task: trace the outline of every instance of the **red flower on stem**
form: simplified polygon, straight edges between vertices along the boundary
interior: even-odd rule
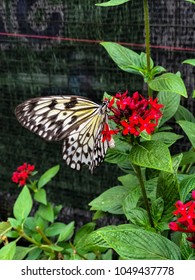
[[[169,228],[174,231],[177,231],[189,233],[192,235],[186,239],[194,244],[192,246],[194,249],[195,247],[195,190],[193,191],[192,192],[192,200],[191,200],[186,203],[181,202],[183,201],[177,201],[175,204],[176,209],[173,213],[176,217],[177,218],[175,222],[170,222],[169,224]]]
[[[13,172],[12,177],[12,181],[15,183],[19,184],[19,186],[23,186],[25,185],[27,180],[32,173],[34,171],[35,167],[34,165],[29,165],[31,164],[24,163],[24,164],[18,167],[17,170],[18,171]]]
[[[108,117],[113,120],[117,125],[118,130],[115,130],[115,134],[120,132],[124,135],[129,135],[127,134],[133,135],[137,138],[144,129],[148,134],[152,134],[154,132],[155,128],[158,124],[159,119],[161,118],[162,114],[160,110],[163,106],[162,104],[158,104],[158,100],[156,97],[154,100],[150,97],[149,99],[144,98],[144,97],[136,91],[132,96],[128,96],[128,90],[123,93],[117,93],[111,100],[108,105],[108,107],[112,112],[114,114]],[[105,140],[105,131],[102,131],[104,136],[103,140]]]

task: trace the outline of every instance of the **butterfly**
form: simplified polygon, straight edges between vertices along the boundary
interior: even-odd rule
[[[102,141],[103,137],[102,132],[106,124],[108,127],[108,101],[106,100],[100,105],[86,98],[78,96],[50,96],[46,97],[41,97],[28,100],[17,106],[15,110],[15,114],[17,119],[21,125],[48,141],[63,141],[63,158],[68,166],[79,171],[84,163],[89,166],[89,170],[91,171],[102,162],[109,146],[112,146],[112,141],[107,141],[109,140]]]

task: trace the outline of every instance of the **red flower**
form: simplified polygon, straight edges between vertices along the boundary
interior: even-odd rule
[[[132,96],[127,96],[128,90],[122,94],[118,93],[112,98],[107,107],[112,111],[113,115],[108,117],[111,119],[117,124],[118,132],[120,131],[123,135],[129,135],[139,136],[144,129],[148,134],[152,134],[154,131],[162,114],[160,110],[163,106],[162,104],[158,104],[158,99],[156,98],[153,100],[152,98],[146,99],[136,91]]]
[[[188,237],[187,240],[193,243],[192,247],[195,248],[195,191],[192,191],[192,200],[191,200],[186,203],[181,202],[183,201],[177,201],[175,204],[176,209],[173,213],[176,217],[177,218],[175,222],[170,222],[169,225],[170,229],[174,231],[177,231],[189,233],[191,234],[191,237]]]
[[[112,136],[113,134],[117,134],[118,132],[118,130],[110,130],[110,129],[107,123],[105,123],[104,128],[102,132],[103,136],[102,138],[102,142],[104,142],[106,140],[111,141]]]
[[[12,177],[12,181],[15,183],[19,184],[19,186],[23,186],[25,185],[27,180],[34,170],[35,169],[34,165],[29,165],[31,164],[24,163],[24,164],[18,167],[17,170],[18,171],[13,172]]]
[[[151,116],[149,116],[145,119],[139,118],[140,128],[140,132],[143,132],[141,131],[146,130],[147,133],[150,134],[153,132],[154,132],[155,126],[156,128],[156,123],[152,122],[151,121]]]

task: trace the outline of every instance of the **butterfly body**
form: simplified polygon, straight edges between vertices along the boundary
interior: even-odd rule
[[[107,101],[103,101],[102,105],[99,105],[92,101],[86,98],[77,96],[51,96],[47,97],[34,98],[26,101],[16,107],[15,113],[17,118],[21,125],[48,141],[63,141],[63,158],[70,167],[79,171],[83,164],[89,165],[89,168],[91,172],[103,159],[109,146],[109,142],[107,140],[103,142],[102,139],[102,132],[104,128],[104,125],[108,123],[107,106],[108,105]]]

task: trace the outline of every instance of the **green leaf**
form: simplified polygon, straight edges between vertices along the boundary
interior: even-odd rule
[[[143,140],[150,141],[151,139],[151,135],[146,132],[146,130],[145,130],[141,132],[140,135]]]
[[[118,179],[122,184],[125,187],[130,188],[130,190],[131,192],[133,188],[139,184],[139,180],[138,180],[137,176],[136,176],[132,174],[125,174],[127,175],[119,176]]]
[[[111,6],[115,6],[123,4],[131,0],[111,0],[103,3],[98,3],[94,5],[98,6],[107,7]]]
[[[180,197],[181,201],[185,202],[187,198],[187,197],[192,190],[195,190],[195,175],[193,174],[194,175],[190,175],[183,179],[180,183]]]
[[[36,201],[41,203],[45,205],[47,204],[46,191],[43,189],[38,189],[36,193],[35,191],[34,198]]]
[[[0,236],[4,235],[7,231],[11,230],[12,227],[9,222],[0,222]]]
[[[27,235],[32,235],[33,233],[37,233],[36,228],[37,225],[38,227],[38,224],[36,224],[36,219],[33,217],[30,217],[26,218],[26,219],[24,223],[24,230]]]
[[[184,107],[180,105],[178,108],[178,109],[174,116],[176,120],[177,121],[181,120],[185,120],[187,121],[194,122],[195,124],[195,118],[191,112],[187,109]]]
[[[177,122],[181,127],[186,134],[194,149],[195,147],[195,123],[189,122],[190,121],[179,120],[181,121],[177,121]]]
[[[119,44],[110,42],[104,42],[100,44],[106,49],[106,50],[115,63],[117,64],[119,68],[127,72],[137,74],[143,75],[142,74],[140,70],[142,70],[139,54],[129,49],[124,47]]]
[[[154,134],[153,134],[151,139],[155,141],[160,141],[169,146],[170,146],[178,140],[182,138],[183,137],[182,135],[178,135],[174,133],[170,132],[158,132]]]
[[[10,223],[11,227],[16,228],[19,226],[20,226],[21,221],[19,219],[19,221],[14,218],[8,218],[8,222]]]
[[[75,236],[74,241],[73,243],[77,250],[82,251],[86,251],[86,248],[84,246],[85,241],[87,237],[88,237],[90,233],[94,231],[96,224],[92,222],[90,223],[88,223],[81,227],[77,232]]]
[[[161,126],[172,117],[173,117],[176,112],[178,109],[180,102],[181,96],[177,94],[172,92],[159,92],[157,96],[159,105],[160,104],[163,104],[164,106],[165,107],[161,108],[162,116],[159,122],[159,127]]]
[[[18,246],[16,247],[16,251],[13,257],[13,260],[23,260],[28,253],[34,249],[30,247],[31,248],[26,247]]]
[[[123,165],[124,162],[128,162],[129,164],[129,152],[124,152],[120,150],[116,149],[118,148],[118,145],[116,145],[116,148],[110,149],[108,151],[106,155],[105,161],[113,164]]]
[[[14,238],[15,239],[19,237],[19,233],[17,231],[13,230],[10,231],[5,234],[6,236],[6,237],[10,238]]]
[[[135,187],[135,188],[131,190],[129,194],[125,199],[123,205],[123,209],[124,213],[128,219],[128,215],[129,211],[135,208],[136,208],[136,207],[141,195],[140,189],[137,187]]]
[[[155,66],[151,71],[151,73],[152,77],[153,77],[162,73],[162,72],[166,72],[166,69],[164,67],[160,66]]]
[[[130,152],[130,158],[132,163],[141,166],[165,171],[170,172],[172,172],[172,162],[169,150],[167,146],[163,143],[159,141],[149,141],[145,142],[144,142],[139,145],[138,144],[134,146]]]
[[[186,0],[187,2],[191,2],[191,3],[195,4],[195,0]]]
[[[55,166],[46,171],[40,178],[38,182],[38,186],[39,190],[41,188],[49,182],[58,172],[60,168],[60,166],[58,165]]]
[[[142,52],[141,52],[140,56],[140,60],[141,66],[143,69],[147,69],[147,57],[146,53]],[[150,60],[150,68],[151,70],[154,66],[154,63],[151,57]]]
[[[25,186],[24,186],[17,199],[14,205],[13,209],[14,217],[18,220],[22,220],[26,218],[29,214],[32,208],[32,204],[33,206],[31,195],[29,189]]]
[[[195,66],[195,59],[188,59],[182,62],[188,64],[189,64],[193,66]],[[195,1],[194,2],[195,4]]]
[[[52,205],[49,202],[47,205],[43,205],[43,204],[40,205],[38,210],[37,213],[39,215],[44,219],[50,222],[53,222],[54,220],[54,213]]]
[[[126,213],[125,214],[128,220],[133,224],[141,227],[150,228],[150,223],[147,212],[145,209],[138,207],[137,208],[131,209],[126,209]]]
[[[49,237],[51,237],[59,235],[57,242],[60,242],[68,239],[73,235],[74,229],[74,222],[69,223],[68,225],[58,222],[51,224],[45,231],[45,235]]]
[[[122,259],[131,260],[180,260],[181,258],[179,247],[177,245],[166,238],[156,233],[150,232],[142,229],[138,229],[130,225],[121,225],[119,226],[112,226],[104,227],[94,232],[87,238],[85,242],[85,246],[91,248],[107,248],[111,248],[117,252]]]
[[[181,166],[193,163],[195,163],[195,151],[191,150],[191,151],[184,152],[182,153],[183,155],[180,165]]]
[[[12,260],[16,251],[16,242],[14,241],[12,242],[11,242],[7,244],[0,249],[0,260]]]
[[[55,236],[58,235],[64,231],[66,227],[66,224],[58,222],[51,224],[45,231],[45,235],[49,237]]]
[[[149,86],[152,90],[159,91],[168,92],[172,92],[176,93],[185,97],[187,97],[187,93],[185,85],[183,81],[178,75],[171,73],[165,73],[155,78],[150,82],[149,81]]]
[[[91,208],[90,210],[98,210],[111,213],[114,214],[123,214],[123,210],[122,205],[125,198],[128,194],[130,189],[122,186],[116,186],[109,189],[104,192],[98,197],[96,198],[88,204],[92,207]]]
[[[158,197],[158,198],[152,201],[152,204],[151,211],[155,225],[156,227],[158,222],[161,218],[164,210],[164,200],[160,197]]]
[[[195,259],[194,252],[194,247],[193,249],[190,243],[187,239],[187,237],[188,237],[186,233],[182,233],[181,236],[180,247],[183,261],[184,260],[193,260]]]
[[[65,230],[62,232],[60,234],[57,241],[58,242],[69,240],[73,235],[74,234],[75,222],[73,221],[68,224],[66,226]]]
[[[41,249],[37,247],[32,247],[30,253],[29,251],[27,258],[26,256],[26,260],[40,260],[40,254],[42,253],[42,249]]]
[[[172,218],[172,213],[174,209],[174,205],[175,203],[179,198],[179,185],[178,180],[176,175],[176,171],[179,165],[182,155],[181,155],[176,158],[173,159],[174,173],[162,172],[161,172],[159,177],[158,180],[157,193],[157,197],[161,197],[163,199],[164,203],[164,209],[161,222],[165,222],[164,221],[168,223]]]

